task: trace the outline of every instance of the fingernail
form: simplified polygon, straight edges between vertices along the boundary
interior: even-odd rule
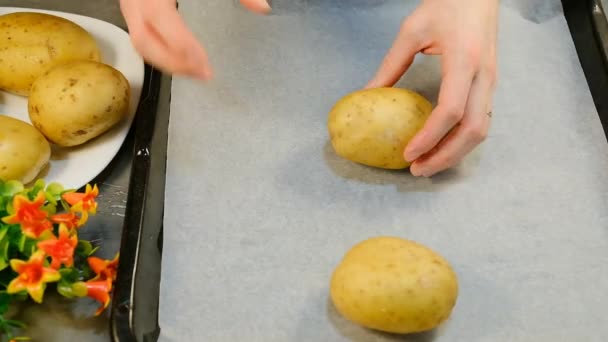
[[[422,175],[422,173],[419,167],[416,166],[418,165],[411,165],[410,168],[410,172],[413,176],[418,177]]]

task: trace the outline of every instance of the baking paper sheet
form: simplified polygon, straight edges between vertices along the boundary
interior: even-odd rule
[[[608,341],[605,309],[608,305],[608,148],[558,0],[501,2],[499,42],[499,79],[490,134],[485,143],[466,158],[460,167],[430,179],[414,178],[407,173],[371,169],[337,158],[327,142],[326,115],[337,99],[367,83],[390,46],[402,20],[418,3],[400,0],[369,1],[275,0],[273,14],[265,18],[247,13],[233,0],[180,0],[180,11],[208,49],[217,75],[210,84],[174,79],[171,113],[160,308],[161,341],[447,341],[451,342],[506,341]],[[445,256],[453,265],[460,280],[460,295],[451,319],[433,332],[403,338],[365,330],[339,317],[328,299],[329,276],[345,252],[357,242],[376,235],[394,235],[419,241]],[[397,86],[412,88],[435,101],[440,81],[438,58],[420,57]]]

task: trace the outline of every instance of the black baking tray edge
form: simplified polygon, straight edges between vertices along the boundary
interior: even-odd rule
[[[135,120],[133,156],[120,251],[120,260],[112,301],[110,324],[112,341],[156,341],[159,332],[158,315],[162,238],[162,232],[168,125],[169,118],[170,78],[157,70],[146,65],[143,94],[145,94],[139,104]]]
[[[113,300],[110,325],[113,341],[128,342],[126,341],[149,342],[157,341],[160,331],[158,324],[164,197],[170,94],[170,78],[147,66],[145,84],[147,96],[142,100],[138,109],[135,131],[135,142],[132,169],[120,251],[120,262]],[[608,23],[605,12],[598,0],[562,0],[565,15],[575,47],[604,130],[608,133]]]
[[[603,8],[599,0],[562,0],[565,15],[576,50],[603,128],[605,135],[608,133],[608,25],[606,8]]]

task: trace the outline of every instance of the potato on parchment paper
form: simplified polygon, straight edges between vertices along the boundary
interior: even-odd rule
[[[330,296],[338,312],[347,319],[367,328],[386,332],[403,334],[421,332],[433,329],[449,318],[457,300],[459,290],[457,276],[447,260],[427,247],[415,242],[397,237],[382,236],[368,239],[357,244],[348,251],[335,269],[330,282]]]
[[[410,163],[406,161],[403,155],[405,148],[409,142],[425,123],[432,110],[432,104],[420,94],[410,90],[398,88],[375,88],[356,91],[345,96],[336,103],[328,115],[328,128],[332,146],[337,155],[354,162],[369,166],[387,169],[403,169],[409,167]]]

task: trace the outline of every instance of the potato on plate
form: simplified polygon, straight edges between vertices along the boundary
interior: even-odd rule
[[[0,115],[0,180],[5,181],[15,180],[27,184],[34,180],[49,162],[51,155],[51,150],[50,145],[43,135],[28,123],[5,115]]]
[[[55,65],[76,60],[87,60],[100,61],[101,57],[100,50],[94,38],[83,28],[73,22],[63,18],[48,14],[32,12],[17,12],[0,16],[0,89],[22,96],[27,96],[34,80]]]
[[[347,319],[367,328],[386,332],[403,334],[421,332],[433,329],[450,317],[458,295],[458,282],[455,272],[444,258],[428,248],[415,242],[395,237],[376,237],[360,242],[347,252],[333,273],[330,286],[330,296],[338,312]]]
[[[376,88],[352,92],[338,101],[331,110],[328,116],[328,128],[332,146],[338,155],[348,160],[369,166],[387,169],[403,169],[409,167],[410,163],[405,160],[403,153],[408,143],[423,126],[432,110],[432,104],[420,94],[410,90],[398,88]]]
[[[56,66],[34,81],[28,101],[28,111],[31,122],[50,142],[63,147],[70,147],[83,144],[105,133],[125,118],[128,113],[130,98],[130,84],[123,74],[111,66],[96,61],[76,61]]]

